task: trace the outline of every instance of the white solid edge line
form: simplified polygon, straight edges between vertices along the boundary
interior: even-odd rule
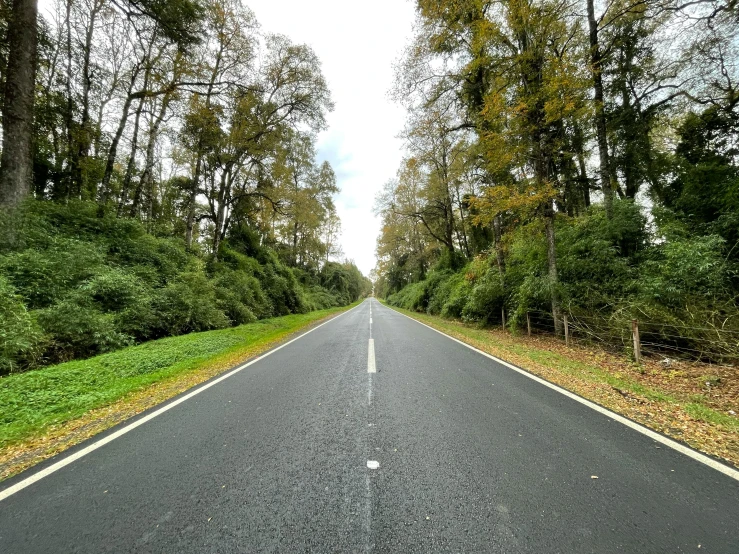
[[[375,354],[374,343],[374,339],[370,338],[368,348],[368,373],[376,373]]]
[[[295,338],[275,348],[207,383],[161,408],[78,451],[68,456],[8,488],[0,491],[0,502],[36,482],[96,450],[180,404],[184,402],[237,373],[296,341],[304,337],[308,334],[350,312],[362,306],[364,302],[316,326]]]
[[[739,482],[739,471],[730,467],[665,436],[625,417],[573,393],[505,361],[466,343],[411,317],[396,310],[393,311],[450,339],[527,377],[564,395],[650,438],[716,470]],[[389,309],[394,309],[387,306],[384,306]]]

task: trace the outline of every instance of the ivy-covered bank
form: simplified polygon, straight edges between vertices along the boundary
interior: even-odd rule
[[[99,218],[95,203],[76,202],[67,204],[31,201],[22,209],[0,217],[0,375],[97,355],[155,339],[241,325],[276,316],[304,313],[349,304],[369,292],[370,283],[352,263],[325,262],[321,267],[290,267],[273,248],[260,244],[259,237],[243,225],[232,230],[220,246],[217,259],[196,249],[187,250],[183,239],[175,238],[167,227],[147,227],[137,219],[116,217],[112,214]]]

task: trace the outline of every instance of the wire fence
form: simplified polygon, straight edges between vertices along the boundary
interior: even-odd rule
[[[560,335],[567,343],[596,344],[608,350],[625,351],[639,362],[643,356],[658,357],[665,359],[682,359],[727,365],[739,364],[739,328],[726,326],[726,322],[704,322],[698,325],[689,325],[682,322],[662,322],[645,319],[630,319],[621,314],[595,315],[591,314],[585,315],[568,312],[563,313],[557,326],[551,312],[540,310],[527,311],[524,324],[529,334],[540,333]]]

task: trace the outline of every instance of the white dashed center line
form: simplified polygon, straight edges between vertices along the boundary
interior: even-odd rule
[[[367,369],[368,373],[376,373],[375,354],[374,343],[374,339],[369,339],[368,354],[368,360]]]

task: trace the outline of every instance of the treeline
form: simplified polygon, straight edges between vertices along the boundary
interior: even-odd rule
[[[618,0],[612,2],[549,0],[417,0],[418,22],[415,38],[397,68],[397,97],[407,106],[406,158],[375,204],[384,224],[378,242],[378,292],[402,307],[477,321],[525,327],[527,313],[545,314],[554,332],[561,333],[564,316],[577,320],[583,333],[608,343],[625,338],[631,319],[639,319],[645,340],[663,352],[681,352],[713,360],[739,354],[739,65],[739,9],[734,1]]]
[[[24,173],[19,143],[24,141],[20,120],[29,114],[21,94],[27,73],[19,72],[13,52],[28,36],[15,27],[22,1],[1,8],[0,76],[6,93],[3,108],[3,160],[0,184],[0,373],[91,355],[154,338],[245,323],[255,319],[347,304],[366,294],[370,285],[353,264],[332,261],[342,256],[338,242],[340,223],[332,198],[338,189],[331,165],[316,162],[315,140],[333,103],[318,60],[310,48],[262,31],[250,10],[237,0],[142,2],[54,1],[50,13],[38,17],[30,137],[32,171]]]

